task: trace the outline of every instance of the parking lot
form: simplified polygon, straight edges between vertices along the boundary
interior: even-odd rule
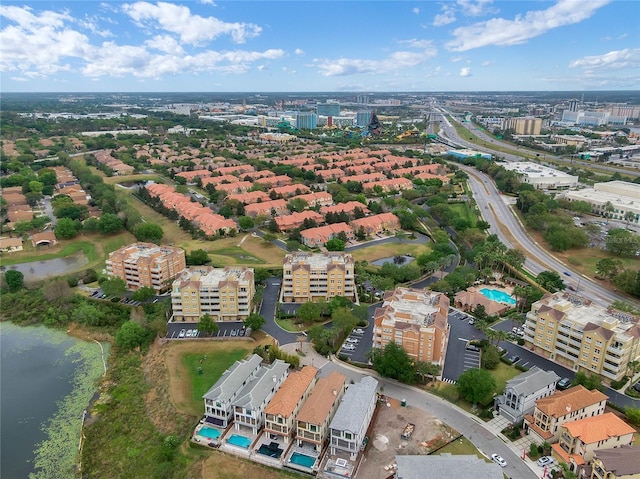
[[[443,380],[450,382],[454,382],[465,370],[472,368],[478,368],[480,365],[480,352],[469,342],[484,338],[482,333],[476,329],[474,318],[466,313],[454,309],[450,309],[449,319],[450,329],[449,339],[447,347],[444,369],[442,373]]]
[[[352,358],[353,354],[360,349],[364,348],[365,340],[365,334],[366,332],[364,328],[355,328],[349,336],[345,340],[341,348],[340,354]]]
[[[221,322],[217,323],[219,328],[218,332],[211,336],[198,330],[198,322],[168,322],[167,338],[174,339],[190,339],[207,337],[228,338],[236,338],[248,336],[252,333],[250,328],[245,328],[242,322]],[[188,334],[189,330],[192,333]]]

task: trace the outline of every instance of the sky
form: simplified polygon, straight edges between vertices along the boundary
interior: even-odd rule
[[[369,1],[347,0],[301,1],[228,1],[206,0],[176,1],[82,1],[40,0],[21,2],[2,0],[0,7],[0,92],[358,92],[638,90],[640,83],[640,2],[633,0],[522,0]]]

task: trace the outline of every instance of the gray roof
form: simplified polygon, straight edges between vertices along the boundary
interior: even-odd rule
[[[622,446],[622,447],[607,449],[602,449],[595,451],[595,457],[599,459],[603,462],[606,471],[614,473],[616,477],[629,475],[640,474],[640,461],[637,459],[640,454],[640,447],[636,446]]]
[[[537,367],[532,367],[530,370],[525,372],[506,382],[506,389],[513,389],[516,394],[519,395],[528,396],[544,388],[553,383],[557,383],[560,378],[554,371],[545,371]]]
[[[282,377],[289,368],[289,364],[283,361],[277,359],[271,365],[261,367],[256,376],[251,379],[242,389],[238,394],[237,399],[233,401],[233,405],[253,410],[258,408],[276,385],[276,381]]]
[[[369,376],[365,376],[360,382],[349,386],[343,397],[334,417],[331,422],[330,429],[333,429],[355,433],[359,431],[361,425],[366,418],[367,410],[373,397],[375,396],[378,384],[377,380]]]
[[[443,454],[439,455],[396,455],[397,473],[397,479],[424,479],[427,475],[425,471],[428,471],[429,477],[447,478],[459,477],[463,478],[484,479],[503,479],[504,475],[500,466],[494,463],[488,463],[474,455],[458,455]]]
[[[262,362],[262,358],[254,353],[249,358],[235,362],[230,368],[223,373],[221,377],[203,396],[204,399],[217,400],[223,402],[228,401],[247,381],[257,370]]]

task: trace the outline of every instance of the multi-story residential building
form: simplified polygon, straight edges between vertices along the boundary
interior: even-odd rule
[[[142,287],[151,287],[157,292],[161,292],[169,288],[174,278],[186,268],[185,252],[180,248],[169,246],[160,246],[150,243],[138,242],[121,248],[109,254],[106,264],[107,275],[111,277],[117,277],[125,281],[128,289],[136,290]]]
[[[603,414],[608,397],[598,390],[588,390],[581,385],[577,385],[564,391],[557,391],[550,396],[537,400],[533,413],[524,416],[524,430],[539,443],[545,442],[552,443],[557,442],[560,428],[563,424],[572,421]]]
[[[600,449],[595,452],[592,463],[592,471],[590,479],[640,479],[640,446],[625,446],[608,449]]]
[[[273,216],[277,216],[288,213],[287,202],[283,199],[276,199],[276,200],[261,202],[245,205],[245,214],[250,217],[254,218],[260,215]]]
[[[504,417],[514,424],[522,421],[525,415],[531,413],[535,409],[536,401],[541,398],[549,396],[554,393],[556,389],[556,385],[560,378],[555,372],[542,370],[537,367],[534,367],[529,370],[507,381],[504,393],[495,397],[494,400],[495,409]]]
[[[580,478],[580,472],[586,464],[591,462],[597,450],[632,445],[636,430],[613,413],[609,412],[604,414],[566,423],[561,426],[559,442],[552,445],[552,457],[559,462],[565,462]]]
[[[349,241],[355,240],[355,236],[352,228],[347,223],[341,222],[308,229],[302,231],[301,234],[302,243],[306,246],[313,248],[324,246],[330,239],[337,238],[342,232]]]
[[[541,130],[542,126],[542,119],[533,117],[520,117],[516,118],[509,118],[505,119],[505,128],[509,129],[514,131],[516,135],[540,135]]]
[[[374,325],[373,334],[373,347],[383,349],[389,342],[394,342],[402,347],[413,360],[443,364],[446,350],[450,327],[448,323],[449,300],[446,294],[429,291],[399,287],[392,291],[385,292],[382,306],[376,309],[373,316]]]
[[[273,194],[277,197],[280,197],[286,199],[310,193],[311,191],[309,187],[303,184],[291,184],[272,188],[269,193],[270,195]]]
[[[296,115],[296,127],[299,129],[308,129],[312,130],[317,128],[317,116],[315,113],[299,112]]]
[[[338,252],[332,252],[315,254],[303,252],[296,252],[285,256],[283,267],[283,283],[281,291],[281,302],[302,302],[328,300],[336,296],[343,296],[353,301],[357,300],[355,287],[354,258],[349,254]]]
[[[400,221],[398,217],[392,213],[388,212],[352,220],[349,224],[356,233],[361,229],[368,235],[373,235],[380,234],[386,231],[396,231],[400,229]]]
[[[366,189],[371,189],[375,192],[378,186],[383,193],[387,193],[393,191],[402,191],[414,188],[413,187],[413,182],[406,178],[394,178],[370,183],[367,182]]]
[[[344,212],[352,216],[353,216],[356,209],[360,209],[364,215],[371,213],[367,206],[357,201],[350,201],[345,203],[339,203],[335,205],[329,206],[325,206],[320,209],[320,213],[324,215],[331,213],[339,213]]]
[[[228,266],[224,268],[215,268],[208,266],[189,267],[173,282],[171,296],[174,321],[199,321],[201,317],[207,314],[217,321],[236,321],[246,319],[250,313],[252,300],[255,292],[254,277],[254,272],[252,268]]]
[[[235,428],[239,430],[241,425],[250,428],[255,436],[263,425],[265,408],[287,377],[289,370],[289,364],[283,361],[276,359],[272,364],[261,367],[257,372],[244,386],[237,394],[236,398],[232,402],[234,414],[233,415]]]
[[[332,195],[328,192],[324,191],[320,191],[301,195],[293,197],[292,199],[300,199],[305,201],[309,207],[313,208],[314,207],[319,206],[323,207],[331,205],[333,201]]]
[[[233,403],[238,397],[239,392],[257,375],[262,363],[262,358],[254,353],[249,358],[237,361],[228,369],[224,372],[220,378],[203,396],[205,408],[205,421],[210,424],[220,427],[225,428],[230,424],[233,417],[234,411]]]
[[[537,353],[577,371],[581,370],[600,375],[607,381],[620,380],[627,372],[627,363],[640,358],[640,327],[637,317],[625,312],[604,308],[593,303],[589,300],[572,294],[559,292],[552,295],[547,295],[533,304],[526,316],[524,341],[527,347]]]
[[[334,455],[341,451],[349,454],[351,460],[355,460],[360,450],[376,407],[378,381],[370,376],[365,376],[359,382],[349,386],[330,424],[330,454]]]
[[[315,222],[316,226],[318,224],[324,223],[324,217],[320,214],[312,210],[307,210],[300,212],[295,212],[289,215],[278,216],[274,220],[278,227],[279,231],[283,232],[302,227],[305,221],[308,220]]]
[[[316,106],[316,111],[318,115],[327,116],[327,117],[331,116],[332,117],[340,115],[340,104],[336,103],[318,103]]]
[[[346,376],[336,371],[334,371],[327,376],[319,379],[310,395],[297,416],[296,438],[300,447],[306,442],[312,444],[315,450],[319,452],[322,450],[324,443],[328,436],[329,425],[334,416],[340,402],[346,390]]]
[[[306,365],[300,370],[290,374],[265,408],[264,413],[264,430],[268,437],[272,439],[283,438],[287,445],[292,435],[296,430],[296,417],[302,406],[309,396],[312,389],[315,383],[318,369],[312,366]]]

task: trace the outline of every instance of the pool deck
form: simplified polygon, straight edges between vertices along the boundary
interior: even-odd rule
[[[214,444],[217,448],[220,444],[222,438],[226,431],[208,424],[199,424],[195,429],[192,437],[192,441],[202,444]],[[219,432],[219,436],[217,438],[213,439],[199,434],[200,430],[204,428],[209,428],[215,430]]]
[[[302,446],[297,446],[297,441],[293,441],[293,445],[287,454],[284,463],[285,467],[301,471],[307,473],[314,473],[318,471],[324,451],[318,452],[315,450],[311,444],[304,442]],[[315,458],[315,462],[312,467],[309,467],[291,462],[291,458],[294,453],[303,454]]]
[[[252,433],[252,431],[249,427],[242,426],[238,429],[232,426],[221,439],[220,444],[220,450],[244,457],[250,457],[252,449],[256,446],[256,441],[258,437]],[[228,442],[229,438],[234,435],[243,436],[251,440],[251,444],[247,448],[237,445],[232,444]]]

